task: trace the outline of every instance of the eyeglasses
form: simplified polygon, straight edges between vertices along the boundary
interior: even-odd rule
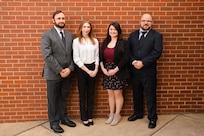
[[[153,21],[149,20],[141,20],[142,23],[147,22],[147,23],[151,23]]]

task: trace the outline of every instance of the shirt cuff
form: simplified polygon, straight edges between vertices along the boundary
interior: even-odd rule
[[[133,66],[136,62],[136,61],[135,59],[132,63]]]

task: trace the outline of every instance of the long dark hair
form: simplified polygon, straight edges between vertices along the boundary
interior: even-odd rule
[[[110,26],[112,26],[116,29],[118,33],[116,46],[119,50],[119,51],[123,52],[124,50],[123,41],[122,34],[122,30],[119,23],[117,22],[113,22],[109,24],[107,31],[107,35],[102,44],[102,50],[105,49],[111,40],[111,35],[110,37],[109,32]]]

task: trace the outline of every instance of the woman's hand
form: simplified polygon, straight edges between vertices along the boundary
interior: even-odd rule
[[[108,72],[107,70],[108,74],[107,72],[108,76],[112,76],[116,74],[119,70],[119,68],[117,66],[116,68],[108,70]]]

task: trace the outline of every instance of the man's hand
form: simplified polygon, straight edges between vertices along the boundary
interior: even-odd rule
[[[143,68],[144,65],[143,65],[142,61],[135,60],[133,64],[136,69],[140,69]]]
[[[70,75],[71,71],[69,68],[67,68],[63,69],[60,73],[61,77],[64,78]]]

